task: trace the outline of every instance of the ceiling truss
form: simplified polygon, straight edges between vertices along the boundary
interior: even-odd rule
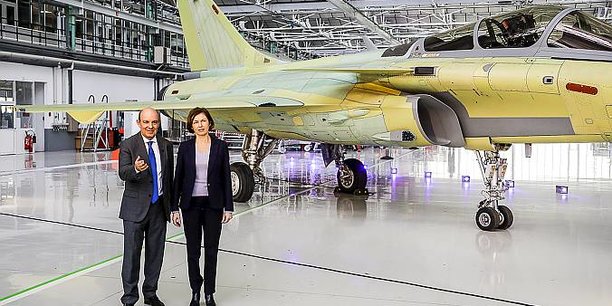
[[[216,0],[222,10],[241,31],[260,38],[292,46],[303,52],[324,56],[360,52],[366,48],[365,36],[379,48],[383,48],[413,39],[425,36],[472,22],[476,20],[503,12],[511,11],[529,4],[560,4],[565,6],[582,8],[609,22],[612,22],[612,1],[585,0],[581,1],[541,0],[480,1],[468,3],[455,0],[432,0],[428,1],[410,0],[333,0],[323,1],[301,0]]]

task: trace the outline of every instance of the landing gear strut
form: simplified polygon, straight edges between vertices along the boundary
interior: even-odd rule
[[[367,177],[367,171],[362,162],[357,159],[344,159],[344,149],[342,145],[330,144],[321,145],[324,162],[327,167],[332,161],[334,161],[338,170],[337,173],[337,177],[338,187],[334,190],[337,192],[347,193],[357,195],[368,195],[368,190],[366,189]]]
[[[266,145],[266,136],[263,132],[253,129],[250,135],[247,135],[243,143],[242,154],[244,162],[233,162],[230,167],[232,184],[232,192],[233,200],[237,202],[246,202],[252,197],[256,183],[265,183],[265,178],[261,169],[260,165],[264,158],[270,154],[279,143],[280,139],[271,139]]]
[[[513,222],[513,216],[512,212],[507,206],[499,205],[499,201],[504,200],[504,195],[508,188],[504,182],[504,178],[507,166],[507,159],[501,158],[498,151],[476,151],[477,158],[479,163],[484,182],[485,188],[482,192],[484,198],[479,204],[475,219],[478,226],[481,230],[490,231],[497,229],[503,230],[509,228]]]

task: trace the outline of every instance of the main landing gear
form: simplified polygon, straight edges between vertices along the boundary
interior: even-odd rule
[[[498,151],[476,151],[477,156],[483,178],[485,189],[481,192],[485,198],[479,203],[477,212],[475,218],[476,223],[481,230],[488,231],[492,231],[496,229],[504,230],[509,228],[513,222],[513,215],[511,210],[507,206],[499,205],[499,201],[505,199],[504,195],[508,188],[504,182],[504,178],[507,166],[507,159],[501,158]]]
[[[344,149],[342,145],[332,144],[324,144],[321,146],[324,163],[327,167],[332,161],[334,161],[338,170],[337,173],[337,177],[338,187],[336,187],[335,192],[339,192],[357,195],[368,195],[368,190],[366,189],[367,177],[367,171],[362,162],[357,159],[344,159]]]
[[[237,202],[245,202],[252,198],[256,183],[265,183],[265,178],[260,167],[261,162],[274,150],[280,140],[276,139],[268,139],[271,141],[266,141],[267,135],[260,131],[256,130],[252,130],[251,134],[246,136],[242,150],[242,155],[244,162],[235,162],[230,165],[232,188],[232,192],[233,200]],[[366,188],[367,176],[367,172],[362,162],[356,159],[344,159],[344,153],[342,145],[322,144],[321,146],[325,167],[334,161],[338,169],[337,174],[338,186],[335,191],[359,195],[367,195],[368,191]]]
[[[233,200],[237,202],[246,202],[252,197],[256,183],[265,183],[265,178],[260,167],[260,163],[270,154],[279,143],[280,139],[272,139],[268,142],[265,141],[267,137],[263,132],[253,129],[250,135],[247,135],[243,143],[242,155],[244,162],[235,162],[230,165],[232,188],[232,192]]]

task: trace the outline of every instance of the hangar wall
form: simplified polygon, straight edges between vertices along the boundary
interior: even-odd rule
[[[0,62],[0,80],[26,82],[33,82],[45,84],[53,84],[53,74],[54,68],[36,66],[5,62]],[[14,124],[14,128],[0,128],[0,154],[15,154],[24,153],[23,144],[23,140],[27,129],[21,127],[20,119],[16,118]],[[44,86],[42,92],[37,91],[33,98],[35,104],[44,103],[53,95],[53,88],[50,86]],[[32,126],[37,135],[44,135],[43,114],[34,114],[32,117]],[[35,151],[43,151],[45,142],[44,137],[37,137],[37,142],[35,145]],[[3,108],[3,116],[8,116],[9,109]],[[3,105],[14,104],[4,100]]]
[[[74,104],[106,101],[115,102],[138,100],[153,100],[156,95],[155,79],[114,74],[74,70],[72,76],[72,100]],[[65,113],[55,113],[33,114],[27,119],[31,124],[21,122],[21,113],[11,115],[8,108],[2,107],[3,116],[14,118],[10,125],[0,129],[0,155],[25,153],[23,142],[27,130],[34,130],[37,136],[37,141],[34,147],[35,151],[75,150],[75,138],[78,132],[69,132],[64,129],[53,129],[53,125],[66,122]],[[45,67],[18,63],[0,62],[0,81],[24,84],[32,83],[31,104],[54,104],[68,103],[70,87],[69,82],[69,68],[53,67]],[[129,137],[139,130],[136,124],[137,114],[125,112],[124,117],[124,123],[125,137]],[[23,103],[19,99],[12,98],[0,101],[3,106]],[[112,127],[117,127],[119,123],[118,113],[111,113]],[[164,117],[161,126],[168,127],[168,119]],[[14,87],[14,97],[20,92],[19,88]]]

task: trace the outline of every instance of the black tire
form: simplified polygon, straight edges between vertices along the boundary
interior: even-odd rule
[[[506,206],[501,205],[497,207],[500,213],[501,213],[503,218],[497,228],[501,230],[503,230],[507,229],[512,226],[513,222],[513,214],[511,210]]]
[[[251,199],[254,191],[255,186],[254,175],[252,171],[248,165],[242,162],[235,162],[230,165],[231,176],[232,182],[232,194],[234,202],[246,202]]]
[[[500,219],[499,215],[497,211],[491,207],[483,207],[478,210],[476,216],[475,220],[477,225],[481,230],[488,231],[492,231],[496,229],[499,225]]]
[[[355,190],[364,190],[366,186],[367,180],[367,172],[362,162],[356,159],[348,159],[343,161],[343,163],[348,169],[352,178],[343,179],[341,175],[342,170],[338,170],[337,174],[337,178],[338,186],[341,192],[353,194]]]

